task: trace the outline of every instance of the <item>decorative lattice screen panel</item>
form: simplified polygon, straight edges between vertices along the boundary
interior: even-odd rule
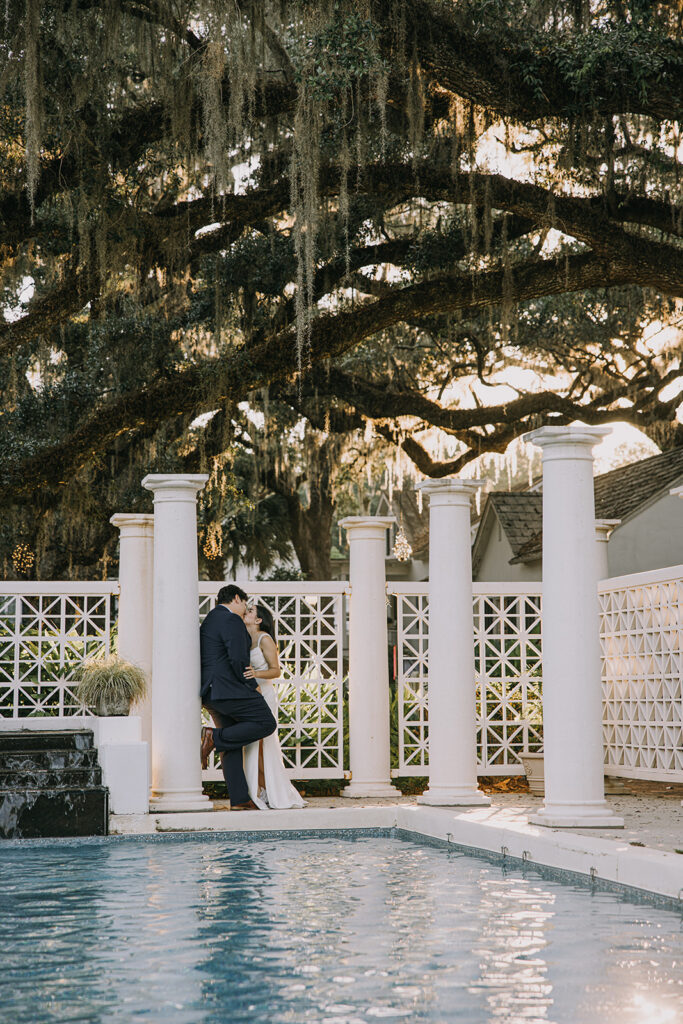
[[[683,731],[682,648],[683,566],[604,581],[600,586],[599,600],[600,606],[604,713],[605,762],[608,775],[683,782]]]
[[[519,756],[524,753],[540,752],[542,748],[541,704],[542,684],[541,637],[541,595],[537,592],[485,592],[479,585],[474,592],[474,632],[478,727],[477,744],[479,773],[483,775],[524,773]]]
[[[319,591],[320,584],[283,583],[249,586],[250,596],[266,604],[273,613],[283,678],[277,683],[279,735],[285,766],[292,778],[341,778],[344,772],[344,715],[343,694],[344,678],[343,643],[345,584],[325,583]],[[200,619],[213,607],[220,584],[200,583]],[[203,776],[208,779],[222,779],[220,767],[215,756]]]
[[[397,775],[428,775],[428,746],[427,685],[428,651],[428,600],[426,588],[411,588],[411,592],[399,592],[391,585],[389,592],[396,594],[397,616],[396,695],[392,712],[398,725],[398,763],[393,766],[393,773]]]
[[[18,718],[34,715],[73,715],[84,713],[71,682],[76,668],[84,659],[110,653],[112,625],[115,620],[118,582],[105,583],[47,583],[25,584],[3,583],[0,587],[0,717]]]
[[[683,566],[603,582],[600,587],[606,770],[611,775],[683,781],[682,603]],[[83,713],[71,682],[76,667],[83,659],[110,652],[119,586],[115,581],[100,583],[7,583],[0,585],[0,718]],[[342,777],[344,768],[343,649],[345,584],[264,584],[258,595],[274,611],[284,672],[279,689],[280,736],[286,763],[293,777]],[[541,729],[534,724],[541,687],[541,625],[539,592],[512,585],[475,584],[473,614],[477,686],[479,774],[513,774],[521,771],[520,753],[541,750]],[[392,584],[397,603],[397,690],[394,722],[398,729],[398,759],[394,774],[426,775],[428,762],[427,667],[428,623],[427,584]],[[200,614],[207,614],[219,584],[201,583]],[[221,777],[216,765],[207,777]]]
[[[477,734],[478,770],[481,775],[524,773],[519,755],[542,750],[542,727],[535,722],[540,716],[541,684],[541,598],[538,592],[514,587],[489,589],[479,584],[474,587],[473,617],[478,729]],[[393,771],[393,775],[424,775],[428,773],[428,704],[427,699],[428,611],[427,584],[391,584],[389,590],[397,600],[397,686],[395,714],[398,728],[398,762]]]

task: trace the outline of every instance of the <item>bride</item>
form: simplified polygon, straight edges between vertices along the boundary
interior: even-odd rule
[[[303,807],[305,802],[290,781],[285,771],[277,730],[272,735],[244,747],[244,769],[250,797],[259,809]],[[269,609],[263,603],[248,606],[243,619],[251,638],[251,666],[244,671],[245,677],[257,679],[263,697],[277,720],[277,697],[272,681],[281,677],[278,652],[275,640],[273,617]]]

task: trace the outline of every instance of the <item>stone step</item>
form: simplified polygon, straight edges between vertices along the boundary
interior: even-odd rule
[[[0,752],[7,751],[27,751],[60,749],[58,750],[70,749],[85,750],[93,747],[93,732],[88,730],[70,731],[59,731],[47,730],[43,731],[18,730],[14,731],[0,731]]]
[[[71,787],[84,788],[102,785],[102,771],[99,766],[70,768],[46,769],[31,768],[19,770],[10,770],[0,769],[0,791],[7,789],[34,789],[62,787]]]
[[[0,771],[58,770],[67,768],[90,767],[97,767],[97,750],[93,748],[81,749],[64,749],[34,750],[24,751],[18,750],[0,751]]]
[[[0,792],[0,838],[40,838],[106,835],[108,831],[108,791],[105,786],[89,788],[19,789]]]

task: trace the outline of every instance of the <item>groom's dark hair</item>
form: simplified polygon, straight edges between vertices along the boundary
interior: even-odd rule
[[[217,595],[216,602],[222,604],[230,604],[236,596],[245,601],[249,599],[247,593],[234,583],[221,588]]]

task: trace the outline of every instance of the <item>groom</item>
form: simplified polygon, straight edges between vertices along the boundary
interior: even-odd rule
[[[244,670],[250,663],[251,640],[243,620],[247,607],[247,593],[232,583],[219,589],[216,607],[205,617],[200,629],[201,669],[201,696],[203,704],[210,711],[217,728],[202,730],[202,767],[206,767],[209,754],[214,748],[219,751],[232,810],[258,809],[250,799],[243,767],[243,747],[273,733],[276,728],[276,722],[258,687],[258,680],[244,678]]]

